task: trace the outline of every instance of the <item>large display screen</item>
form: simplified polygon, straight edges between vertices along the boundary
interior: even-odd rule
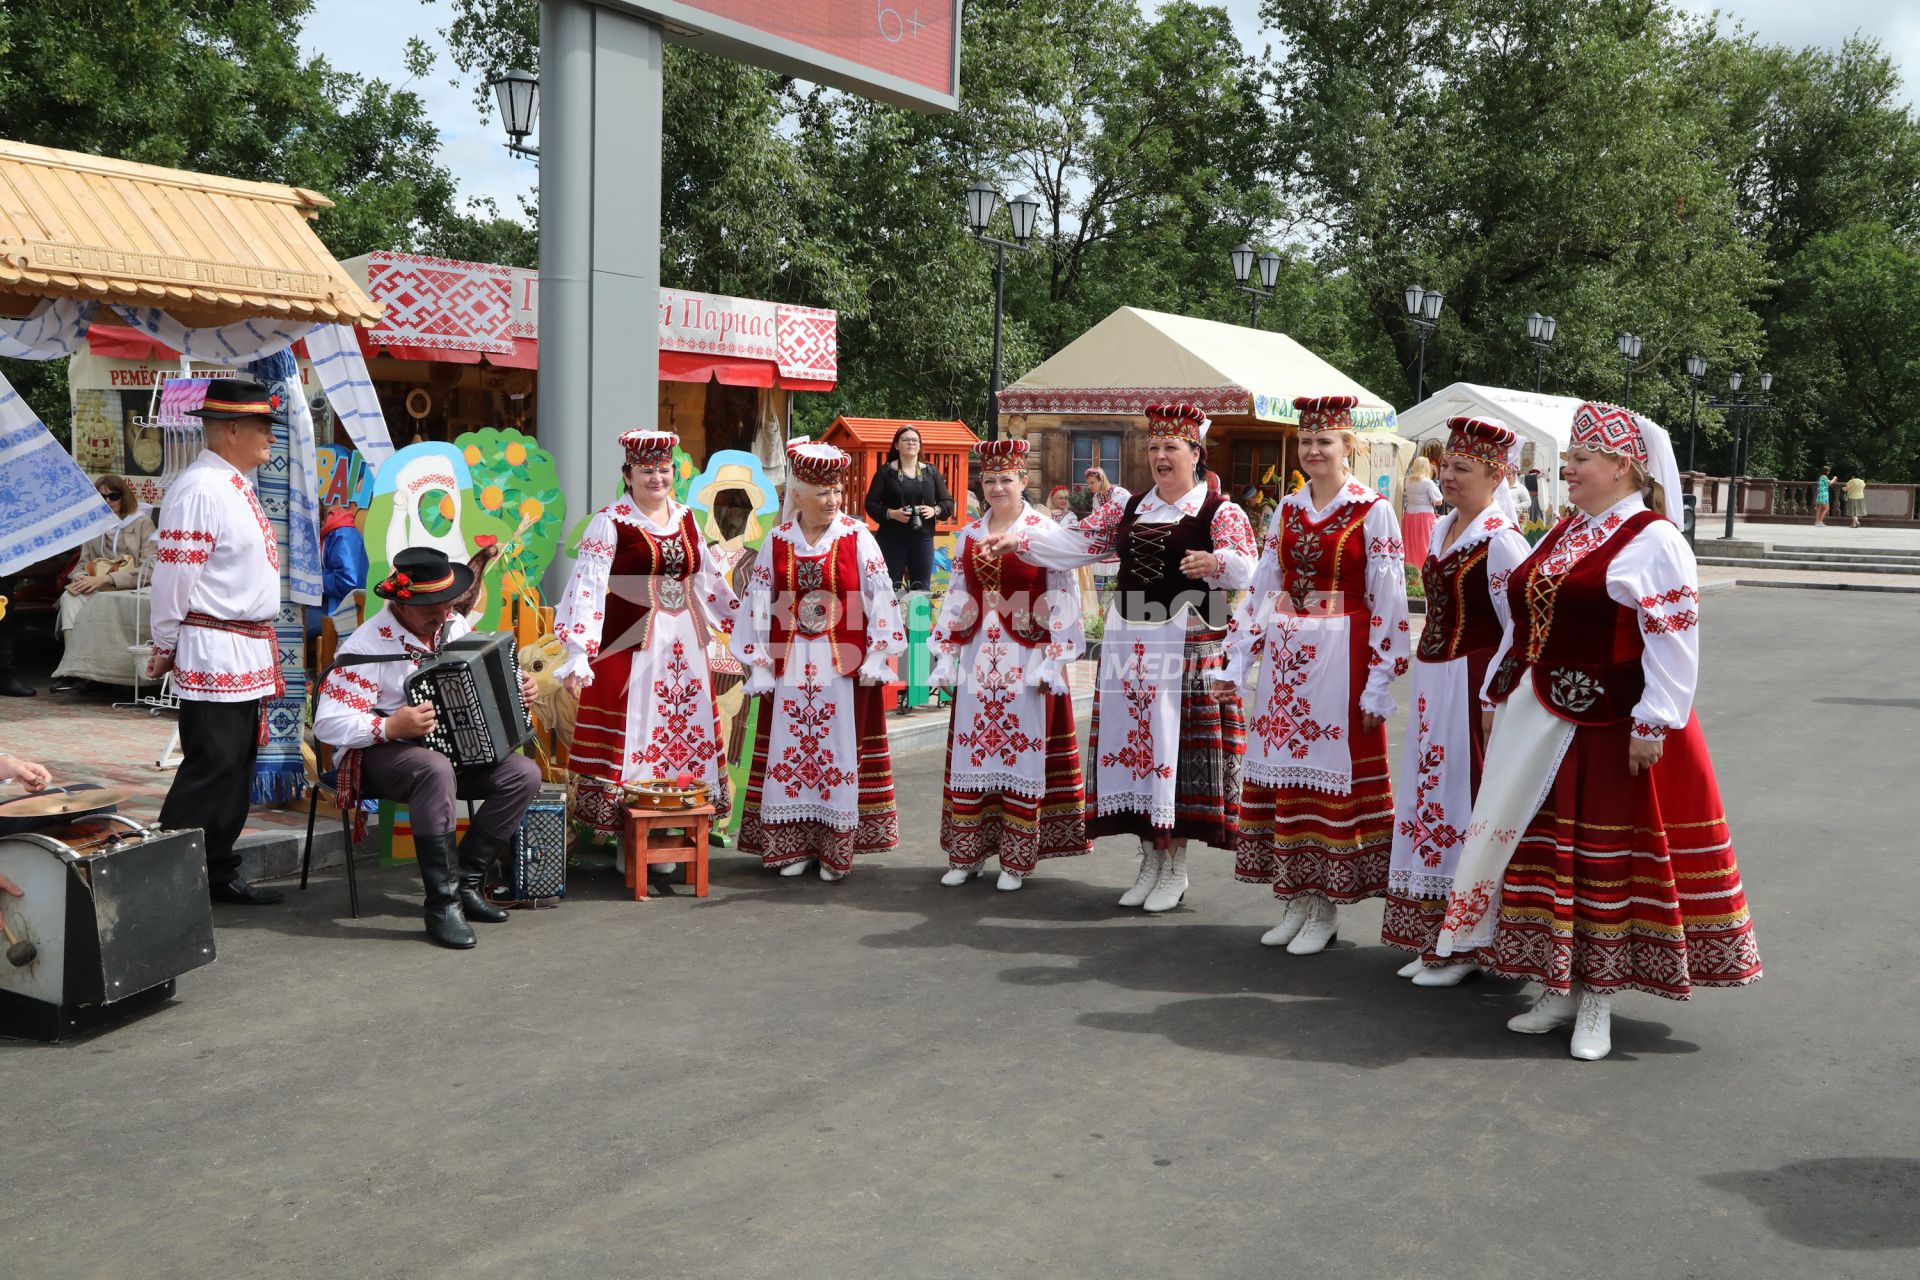
[[[604,4],[654,17],[666,27],[669,39],[876,98],[923,110],[950,111],[958,107],[960,0],[598,0]]]

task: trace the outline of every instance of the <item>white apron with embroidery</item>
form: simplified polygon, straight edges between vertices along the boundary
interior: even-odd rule
[[[1474,803],[1471,766],[1473,724],[1481,712],[1478,689],[1471,686],[1469,658],[1462,656],[1443,663],[1413,661],[1411,679],[1411,709],[1405,741],[1388,881],[1389,893],[1411,898],[1444,898],[1450,890],[1466,844]],[[1513,548],[1497,541],[1489,550],[1489,587],[1499,619],[1506,623],[1505,595],[1508,572],[1531,552],[1523,543]],[[1491,512],[1446,550],[1451,557],[1506,532],[1519,536],[1499,512]],[[1442,517],[1435,527],[1428,554],[1437,558],[1458,512]]]
[[[1243,765],[1243,779],[1271,787],[1296,786],[1335,795],[1351,794],[1353,769],[1346,734],[1350,694],[1348,645],[1352,643],[1350,618],[1345,615],[1302,615],[1280,610],[1281,597],[1268,603],[1256,626],[1250,653],[1262,659],[1255,699],[1247,704],[1247,752]]]
[[[1096,747],[1097,812],[1102,815],[1125,812],[1145,812],[1154,827],[1172,828],[1174,824],[1175,778],[1178,762],[1187,623],[1193,607],[1187,604],[1162,624],[1125,621],[1115,603],[1109,607],[1102,638],[1098,690],[1101,735]]]

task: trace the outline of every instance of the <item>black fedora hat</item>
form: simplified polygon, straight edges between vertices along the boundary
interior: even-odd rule
[[[228,420],[250,417],[270,417],[280,408],[280,398],[259,382],[249,379],[219,378],[210,381],[203,404],[198,408],[185,411],[208,420]]]
[[[375,594],[388,600],[411,605],[434,604],[459,599],[471,589],[476,575],[469,565],[452,563],[444,552],[432,548],[415,547],[402,550],[394,556],[388,577],[373,587]]]

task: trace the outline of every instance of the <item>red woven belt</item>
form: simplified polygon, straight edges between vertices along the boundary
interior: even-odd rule
[[[268,710],[271,701],[285,696],[284,674],[279,669],[276,632],[272,621],[250,621],[221,619],[195,611],[187,613],[181,625],[222,632],[275,643],[275,689],[271,698],[263,698],[260,704],[257,734],[257,744],[264,746],[269,742]]]

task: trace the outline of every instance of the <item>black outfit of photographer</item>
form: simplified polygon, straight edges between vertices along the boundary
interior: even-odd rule
[[[937,468],[923,459],[916,476],[908,477],[900,471],[896,461],[880,467],[866,493],[865,508],[867,515],[877,522],[876,538],[887,563],[889,575],[900,590],[929,591],[933,565],[933,546],[937,521],[951,519],[956,504]],[[891,518],[889,510],[908,509],[912,513],[905,523]],[[939,509],[937,518],[922,517],[916,508],[930,506]]]

